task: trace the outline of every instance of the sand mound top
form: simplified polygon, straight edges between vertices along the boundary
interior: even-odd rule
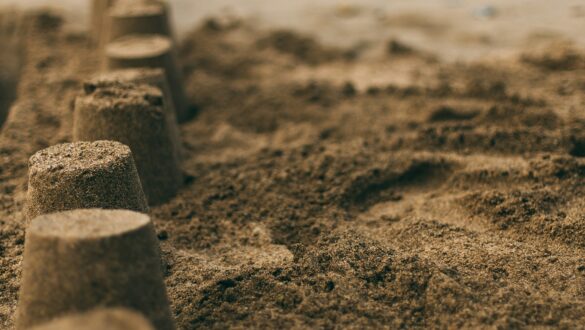
[[[157,35],[149,35],[145,36],[139,35],[130,35],[117,39],[106,46],[106,51],[109,57],[120,59],[128,59],[161,56],[167,53],[172,47],[172,40],[166,37]]]
[[[131,156],[131,152],[129,148],[123,144],[111,141],[97,141],[93,142],[81,142],[74,144],[64,144],[53,146],[38,152],[30,158],[29,165],[31,174],[50,172],[67,172],[93,169],[98,168],[108,167],[121,162]]]
[[[27,217],[31,219],[42,214],[84,208],[126,209],[145,212],[148,208],[130,149],[121,143],[110,141],[98,141],[94,142],[80,142],[57,145],[40,151],[33,155],[29,161],[29,185],[27,193]]]
[[[86,86],[86,90],[87,97],[78,99],[82,103],[90,103],[96,107],[96,110],[120,110],[129,107],[155,107],[155,109],[162,113],[162,106],[164,103],[164,97],[162,91],[154,86],[142,85],[137,85],[121,82],[115,83],[100,86],[92,85]]]
[[[137,230],[148,224],[150,220],[148,216],[133,212],[123,210],[107,212],[96,212],[92,210],[85,209],[70,213],[52,214],[45,216],[42,221],[33,221],[28,230],[35,235],[40,235],[52,237],[86,239],[95,238],[93,239],[125,235]]]
[[[119,308],[114,309],[99,309],[87,313],[74,315],[61,318],[38,327],[31,330],[77,330],[81,329],[90,330],[154,330],[147,320],[139,314],[130,310]]]

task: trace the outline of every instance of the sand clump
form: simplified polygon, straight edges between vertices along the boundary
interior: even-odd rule
[[[16,326],[17,329],[25,329],[74,312],[87,311],[97,307],[127,307],[141,312],[159,329],[175,329],[162,276],[158,244],[152,223],[147,215],[124,210],[84,209],[46,215],[34,219],[27,231],[24,258],[23,272]]]
[[[29,188],[27,192],[27,218],[32,219],[40,215],[54,212],[85,208],[126,209],[145,212],[148,207],[130,149],[126,146],[120,143],[109,141],[98,141],[94,142],[82,142],[57,145],[38,152],[32,156],[29,162]]]

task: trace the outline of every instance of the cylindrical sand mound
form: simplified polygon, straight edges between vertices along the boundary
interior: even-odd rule
[[[28,229],[26,235],[22,278],[17,315],[17,329],[25,329],[74,313],[89,311],[98,307],[124,307],[141,312],[158,329],[174,329],[174,323],[172,319],[161,269],[158,243],[152,223],[147,215],[125,210],[85,209],[45,215],[35,218]]]
[[[132,151],[144,191],[150,204],[154,205],[162,203],[174,196],[182,184],[182,175],[179,165],[179,159],[172,140],[173,136],[167,124],[164,113],[163,94],[158,88],[146,85],[120,84],[105,87],[101,87],[88,91],[89,95],[77,99],[74,116],[74,140],[79,141],[114,140],[128,145]]]
[[[105,45],[123,36],[135,34],[156,34],[166,36],[174,40],[168,15],[167,6],[162,3],[152,2],[130,1],[126,2],[119,2],[113,5],[108,11],[106,18],[106,32],[101,45]]]
[[[110,309],[98,309],[85,313],[66,316],[34,328],[32,330],[119,330],[154,330],[151,324],[141,315],[133,311],[122,308],[114,308]]]
[[[42,214],[84,208],[127,209],[146,213],[148,207],[130,149],[121,143],[110,141],[98,141],[91,143],[83,142],[58,145],[39,151],[29,159],[29,180],[26,212],[29,220]]]
[[[165,71],[172,95],[173,100],[178,116],[180,123],[190,117],[191,111],[188,99],[187,99],[182,79],[175,56],[172,39],[159,35],[129,35],[120,38],[108,44],[105,49],[105,57],[106,55],[105,67],[107,71],[130,68],[161,68]]]
[[[154,86],[160,89],[164,93],[165,113],[168,126],[173,138],[172,141],[179,155],[181,154],[181,150],[179,130],[177,123],[177,117],[171,92],[163,69],[137,68],[135,69],[127,69],[117,70],[97,75],[88,81],[84,83],[84,89],[87,95],[93,93],[96,89],[104,87],[110,87],[118,83],[144,84]]]

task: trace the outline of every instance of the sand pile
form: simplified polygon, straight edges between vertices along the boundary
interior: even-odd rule
[[[73,128],[73,140],[78,141],[88,141],[111,140],[120,142],[126,145],[131,149],[142,184],[143,189],[150,204],[155,205],[166,201],[173,196],[182,184],[183,180],[179,162],[178,142],[172,140],[177,139],[176,123],[168,123],[175,118],[166,114],[170,109],[165,104],[164,93],[158,88],[147,85],[138,85],[122,83],[113,84],[86,89],[86,96],[76,98]]]
[[[174,329],[174,322],[170,313],[168,301],[160,267],[161,263],[157,241],[152,223],[147,215],[124,210],[82,209],[46,215],[35,218],[27,229],[23,267],[22,284],[19,295],[19,304],[16,325],[17,329],[27,329],[78,311],[86,311],[96,307],[105,308],[126,307],[143,313],[157,329]]]
[[[584,195],[585,93],[581,60],[585,53],[574,45],[560,55],[555,45],[494,61],[487,60],[474,63],[446,63],[416,49],[397,55],[384,45],[376,56],[354,49],[337,49],[291,31],[263,31],[252,22],[222,19],[207,20],[187,37],[178,51],[188,97],[198,110],[198,117],[181,124],[185,178],[176,196],[149,211],[161,246],[165,281],[178,329],[240,327],[269,328],[329,327],[504,328],[558,327],[577,328],[585,321]],[[95,54],[86,49],[87,37],[59,32],[58,19],[46,14],[31,20],[24,71],[19,88],[22,92],[0,136],[0,287],[0,325],[12,328],[20,280],[25,224],[23,209],[26,189],[28,156],[51,145],[72,140],[73,101],[100,66]],[[374,83],[367,79],[381,68],[387,72],[387,81]]]
[[[111,141],[98,141],[96,142],[82,142],[57,145],[40,151],[31,157],[29,164],[29,176],[27,196],[27,217],[32,220],[39,215],[62,211],[91,208],[116,209],[127,209],[146,213],[148,206],[130,148],[120,143]]]

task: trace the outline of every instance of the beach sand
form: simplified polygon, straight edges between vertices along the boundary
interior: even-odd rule
[[[307,15],[305,27],[284,21],[282,26],[270,23],[270,14],[239,15],[232,12],[198,11],[194,29],[182,29],[179,56],[188,96],[199,114],[181,126],[185,181],[175,198],[150,210],[161,246],[172,311],[180,329],[231,328],[579,328],[585,321],[585,111],[585,52],[583,48],[583,11],[574,2],[564,1],[553,10],[545,1],[511,3],[512,11],[502,10],[504,1],[494,1],[494,11],[451,0],[455,10],[445,2],[428,6],[426,12],[407,9],[374,13],[367,5],[323,4]],[[22,209],[26,198],[28,158],[38,150],[72,139],[73,99],[82,92],[82,84],[98,70],[98,61],[83,32],[60,31],[58,18],[44,13],[28,20],[18,98],[0,134],[0,328],[13,327],[26,223]],[[178,2],[174,10],[187,15]],[[441,10],[452,10],[452,15],[441,15]]]

